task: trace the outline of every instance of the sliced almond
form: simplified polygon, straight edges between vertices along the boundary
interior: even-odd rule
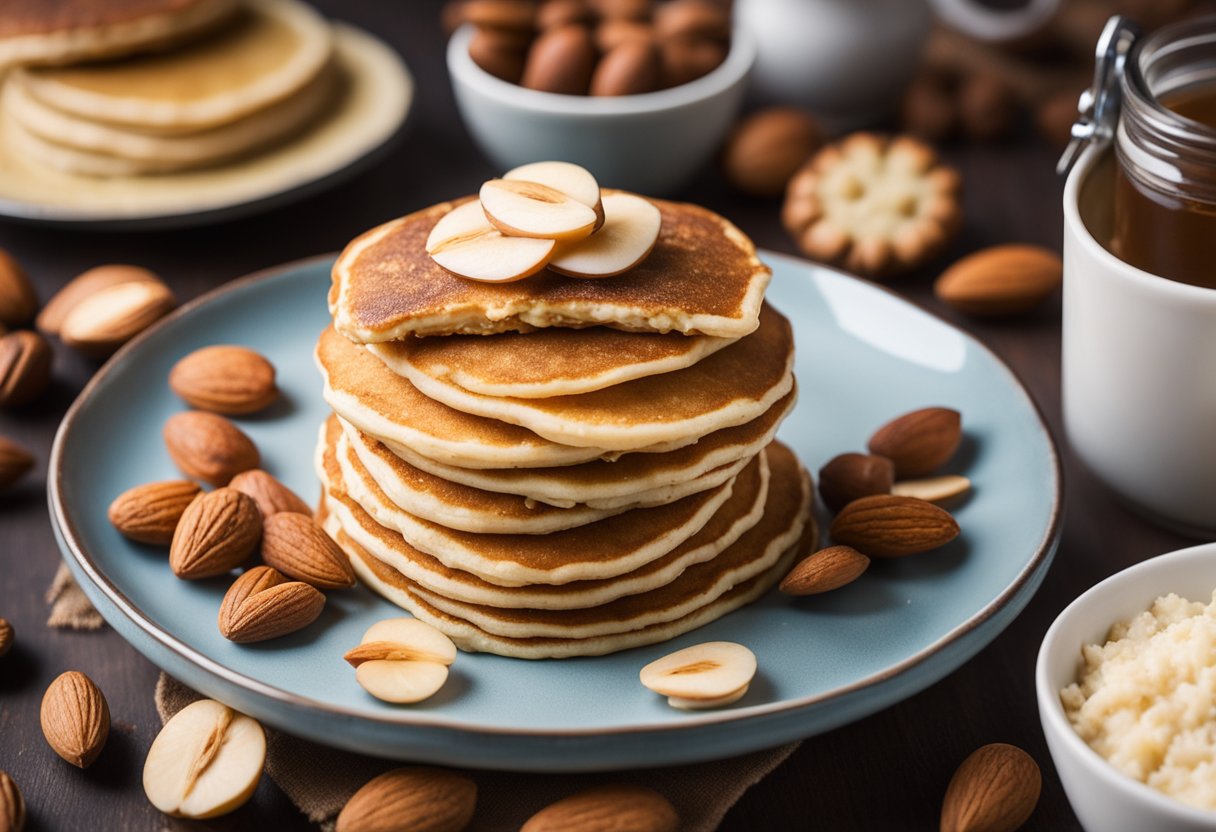
[[[972,484],[969,478],[959,475],[944,475],[935,477],[897,482],[892,486],[891,493],[897,496],[911,497],[934,503],[948,502],[961,496],[971,489]]]
[[[473,780],[459,773],[430,767],[412,766],[391,770],[370,780],[350,798],[336,819],[336,832],[396,832],[400,830],[416,830],[420,832],[455,832],[468,828],[476,807],[477,787]]]
[[[60,757],[78,768],[86,768],[97,758],[106,742],[110,726],[110,716],[108,704],[102,692],[90,678],[78,671],[68,671],[56,678],[47,689],[42,700],[40,716],[42,730],[47,742]]]
[[[49,300],[37,317],[36,325],[39,330],[48,335],[57,335],[68,313],[84,300],[99,291],[114,285],[137,282],[161,283],[160,277],[143,267],[124,264],[109,264],[91,268],[69,281]]]
[[[394,618],[377,622],[365,633],[360,645],[347,653],[345,659],[356,668],[356,679],[365,690],[381,700],[396,703],[414,703],[430,697],[440,689],[447,679],[449,666],[456,660],[456,647],[447,636],[435,628],[416,619]]]
[[[729,642],[706,642],[674,652],[645,666],[639,674],[643,685],[659,694],[684,700],[721,700],[749,685],[756,671],[756,658],[752,651],[740,644]]]
[[[667,701],[670,706],[682,710],[707,710],[725,706],[737,702],[748,692],[750,684],[742,687],[738,690],[719,698],[709,699],[699,699],[669,696]]]
[[[183,579],[191,580],[222,575],[243,564],[251,555],[261,536],[261,519],[255,503],[246,495],[229,488],[219,488],[211,492],[201,494],[188,506],[176,528],[170,545],[169,562],[174,574]]]
[[[109,506],[108,515],[111,522],[122,535],[138,542],[157,545],[167,545],[171,543],[179,521],[191,503],[201,492],[201,487],[193,482],[185,480],[174,480],[143,484],[130,489],[118,496]]]
[[[82,300],[66,314],[59,328],[59,335],[63,343],[93,357],[106,357],[127,341],[170,312],[177,304],[172,292],[163,283],[139,280],[114,285],[101,289]]]
[[[149,801],[160,811],[175,817],[203,819],[224,815],[242,806],[253,794],[261,777],[266,751],[265,733],[258,722],[214,700],[204,699],[187,705],[166,723],[150,747],[143,771],[143,786]]]
[[[559,246],[549,264],[551,270],[573,277],[590,278],[607,277],[623,273],[635,267],[648,257],[657,242],[661,226],[661,215],[657,207],[644,198],[631,194],[613,193],[603,198],[604,226],[591,237]]]
[[[218,614],[218,627],[225,638],[238,643],[250,643],[268,640],[298,631],[315,621],[324,608],[325,596],[312,586],[300,581],[291,581],[272,567],[258,566],[250,569],[237,578],[225,595]]]
[[[232,488],[248,495],[255,501],[264,519],[281,512],[292,512],[311,516],[312,511],[306,502],[280,481],[265,471],[258,468],[238,473],[227,485]]]
[[[601,196],[600,186],[592,174],[584,168],[573,163],[558,161],[545,161],[528,164],[515,168],[503,175],[504,180],[532,182],[550,187],[591,208],[597,214],[596,231],[603,225],[605,216]]]
[[[514,180],[496,179],[485,182],[479,192],[481,205],[489,222],[505,235],[553,240],[573,240],[589,236],[597,225],[598,217],[593,208],[554,188],[539,183]]]
[[[505,236],[489,222],[479,203],[475,201],[461,205],[442,217],[432,230],[426,244],[426,250],[440,266],[462,277],[485,282],[511,282],[528,277],[544,268],[556,247],[555,240]]]
[[[356,680],[371,695],[383,701],[398,704],[412,704],[433,696],[445,683],[449,672],[447,666],[432,662],[381,660],[374,660],[361,663],[356,670]]]

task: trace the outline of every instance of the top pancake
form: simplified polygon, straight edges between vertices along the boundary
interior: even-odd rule
[[[356,342],[371,343],[397,340],[410,335],[488,334],[548,327],[580,328],[599,324],[636,332],[677,332],[737,339],[755,330],[763,295],[772,272],[758,260],[753,243],[731,223],[706,209],[687,204],[652,199],[663,217],[659,239],[650,255],[634,269],[612,278],[589,280],[566,277],[547,270],[519,282],[490,284],[454,276],[434,262],[425,250],[425,241],[436,222],[460,202],[445,202],[384,224],[358,237],[348,245],[334,266],[329,305],[338,330]]]
[[[9,0],[0,4],[0,64],[59,64],[121,55],[158,46],[216,24],[237,9],[237,0]]]

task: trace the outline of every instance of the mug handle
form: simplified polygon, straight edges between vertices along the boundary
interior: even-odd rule
[[[978,39],[988,41],[1000,41],[1016,39],[1036,31],[1048,22],[1060,7],[1060,0],[1031,0],[1021,7],[1004,10],[998,10],[972,0],[929,0],[931,7],[944,22],[966,34]]]

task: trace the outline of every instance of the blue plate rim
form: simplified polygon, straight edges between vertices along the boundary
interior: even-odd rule
[[[888,295],[906,306],[959,334],[967,344],[982,350],[1002,369],[1035,418],[1035,424],[1045,441],[1052,475],[1052,500],[1049,520],[1034,554],[1010,584],[978,612],[929,645],[889,667],[847,685],[808,696],[702,714],[679,722],[639,723],[611,728],[563,729],[522,729],[472,724],[436,715],[406,710],[379,716],[290,692],[230,668],[187,645],[149,619],[93,562],[67,512],[63,497],[64,470],[63,449],[79,415],[91,397],[101,389],[110,374],[129,362],[144,342],[199,309],[226,296],[288,273],[335,261],[336,253],[317,255],[269,267],[225,283],[188,302],[124,345],[96,372],[67,410],[56,432],[48,464],[47,489],[49,510],[66,554],[71,556],[76,566],[127,620],[163,647],[228,684],[294,708],[380,724],[446,730],[462,734],[530,738],[580,738],[662,733],[735,723],[786,714],[832,701],[889,682],[931,659],[983,625],[1013,601],[1054,554],[1061,534],[1064,480],[1057,444],[1038,404],[1015,371],[980,340],[887,287],[867,281],[846,272],[783,253],[762,249],[757,252],[762,261],[782,260],[794,268],[820,270]]]

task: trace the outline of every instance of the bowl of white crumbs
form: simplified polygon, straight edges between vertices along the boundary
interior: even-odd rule
[[[1195,832],[1216,830],[1216,544],[1206,544],[1155,557],[1116,574],[1081,595],[1058,616],[1043,640],[1036,667],[1036,691],[1043,730],[1065,792],[1083,827],[1090,832]]]

